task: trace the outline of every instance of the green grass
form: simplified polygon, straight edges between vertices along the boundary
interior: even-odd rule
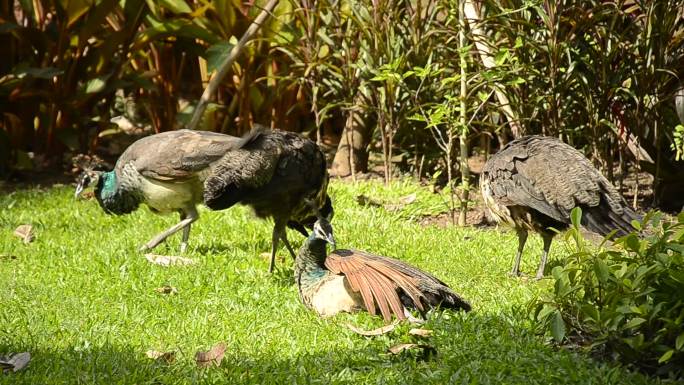
[[[267,260],[259,256],[269,250],[271,222],[255,220],[247,208],[238,207],[222,212],[203,211],[191,234],[188,256],[199,262],[191,266],[160,267],[149,263],[135,250],[155,234],[178,219],[153,215],[145,208],[121,217],[105,215],[95,201],[74,201],[72,187],[21,191],[0,197],[0,255],[14,255],[17,259],[0,258],[0,353],[30,351],[33,360],[25,371],[0,377],[1,384],[72,384],[317,383],[552,384],[645,384],[658,382],[583,355],[550,347],[531,332],[524,304],[549,284],[507,277],[517,240],[512,231],[491,229],[422,227],[411,217],[441,207],[440,198],[409,182],[398,182],[389,189],[374,181],[356,184],[332,182],[331,191],[336,210],[334,223],[339,247],[352,247],[403,259],[439,276],[473,304],[472,313],[436,312],[424,327],[436,331],[428,341],[438,353],[424,360],[412,353],[392,357],[385,352],[394,344],[413,341],[405,325],[386,335],[370,339],[355,334],[344,326],[348,322],[367,329],[382,326],[382,320],[364,313],[321,319],[301,305],[292,279],[292,261],[288,256],[275,275],[267,274]],[[377,198],[391,200],[416,191],[419,199],[402,213],[358,206],[353,197],[361,193]],[[229,345],[221,367],[204,370],[195,367],[194,354],[224,340]],[[537,236],[530,239],[522,270],[534,273],[542,244]],[[145,356],[146,350],[177,351],[177,361],[170,365],[157,364]],[[11,234],[19,224],[33,224],[38,238],[27,246]],[[154,252],[161,254],[176,254],[180,239],[177,235]],[[178,288],[177,295],[161,295],[153,289],[167,284]],[[302,237],[290,231],[291,242],[298,247]],[[560,254],[564,249],[560,240],[552,250]]]

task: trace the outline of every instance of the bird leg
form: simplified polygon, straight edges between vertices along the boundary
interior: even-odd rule
[[[544,275],[544,271],[547,260],[548,254],[550,247],[552,241],[553,235],[542,234],[543,240],[543,252],[541,258],[540,264],[536,276],[536,280],[542,279]]]
[[[405,307],[403,308],[404,316],[405,316],[407,321],[412,324],[421,325],[425,323],[425,321],[419,318],[413,316],[409,310]]]
[[[183,230],[182,239],[180,247],[180,254],[184,254],[187,248],[188,241],[192,223],[191,223],[184,227]],[[185,211],[180,211],[180,217],[181,221],[188,217],[188,212],[193,212],[197,220],[198,214],[194,206],[191,210]]]
[[[278,223],[276,223],[273,230],[272,241],[272,249],[270,262],[269,267],[269,273],[272,273],[274,269],[276,252],[278,244],[281,239],[293,258],[294,259],[297,257],[287,238],[286,232],[285,225]]]
[[[170,236],[174,234],[182,229],[188,229],[184,231],[183,238],[186,243],[189,236],[190,225],[197,220],[199,216],[195,208],[191,210],[187,210],[186,214],[186,218],[181,220],[181,221],[165,231],[159,234],[152,239],[140,248],[140,251],[145,251],[153,249]],[[180,247],[183,249],[183,246]]]
[[[519,268],[524,247],[528,236],[528,232],[523,229],[516,229],[518,237],[518,250],[515,259],[513,267],[510,274],[513,276],[519,276],[520,274]]]

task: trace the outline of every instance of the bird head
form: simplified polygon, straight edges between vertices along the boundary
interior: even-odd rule
[[[332,249],[336,249],[336,244],[335,239],[333,234],[333,230],[332,226],[328,220],[322,217],[321,217],[314,223],[313,230],[313,237],[324,241],[332,245]]]
[[[77,184],[75,194],[75,198],[78,198],[85,188],[92,184],[97,185],[103,172],[90,169],[86,169],[77,179]]]

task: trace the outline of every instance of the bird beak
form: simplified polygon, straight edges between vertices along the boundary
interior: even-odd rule
[[[336,242],[334,236],[331,234],[327,236],[327,242],[331,244],[332,250],[335,250],[336,248]]]

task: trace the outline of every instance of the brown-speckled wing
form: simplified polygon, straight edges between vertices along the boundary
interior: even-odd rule
[[[198,172],[208,167],[228,152],[241,146],[243,142],[241,138],[205,131],[180,130],[166,132],[142,138],[131,145],[121,156],[117,162],[117,169],[128,163],[132,163],[136,170],[146,177],[165,181],[184,180],[192,177]]]
[[[623,199],[606,179],[597,171],[586,157],[574,148],[554,138],[537,136],[530,136],[511,142],[488,161],[483,171],[485,180],[489,182],[493,198],[504,205],[518,205],[532,208],[559,221],[568,222],[571,209],[579,205],[590,207],[598,206],[602,196],[613,210],[621,212]]]

